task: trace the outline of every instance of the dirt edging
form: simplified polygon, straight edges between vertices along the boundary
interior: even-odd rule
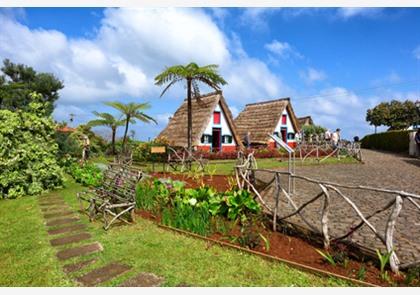
[[[169,230],[177,232],[182,234],[214,243],[224,247],[232,248],[241,251],[256,255],[266,259],[284,263],[288,265],[308,272],[326,277],[334,277],[351,282],[358,285],[365,287],[381,287],[381,286],[365,282],[336,274],[326,271],[315,268],[291,261],[259,252],[228,243],[221,241],[216,240],[193,233],[161,224],[157,224],[158,227]]]

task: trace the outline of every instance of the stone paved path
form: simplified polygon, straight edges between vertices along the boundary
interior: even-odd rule
[[[320,165],[296,167],[296,174],[306,176],[314,179],[350,185],[360,185],[400,190],[420,195],[420,160],[399,155],[368,150],[363,150],[364,164]],[[406,263],[420,260],[420,211],[408,202],[404,202],[401,212],[396,224],[395,241],[396,250],[401,262]],[[337,195],[333,193],[331,197],[332,202],[330,214],[331,227],[330,231],[332,236],[338,236],[345,233],[360,221],[352,208]],[[384,206],[395,196],[358,190],[343,189],[342,191],[346,196],[350,197],[361,210],[365,216]],[[293,198],[298,207],[322,190],[315,184],[311,184],[302,180],[296,180],[296,193]],[[371,249],[384,249],[383,245],[365,225],[351,236],[351,240]],[[320,230],[321,226],[320,222],[322,206],[322,202],[319,200],[302,211],[305,217]],[[389,209],[383,213],[370,219],[380,233],[384,233],[385,226],[389,213]],[[279,215],[284,216],[294,211],[286,200],[282,200],[279,205]],[[275,191],[271,187],[263,197],[274,207],[273,196]],[[300,217],[293,215],[288,221],[307,227]],[[258,173],[256,178],[265,181],[273,177],[267,173]]]
[[[101,243],[89,241],[92,236],[86,231],[86,225],[80,222],[80,218],[71,209],[61,197],[57,195],[47,197],[43,197],[39,199],[40,208],[43,213],[48,234],[53,237],[50,241],[51,246],[58,248],[56,256],[60,260],[66,260],[81,256],[82,257],[103,251]],[[104,266],[96,268],[76,278],[76,281],[85,286],[94,286],[111,280],[125,273],[131,269],[131,266],[116,262],[112,262]],[[141,287],[158,286],[163,282],[163,278],[147,273],[141,273],[127,280],[123,284],[124,286]],[[96,258],[89,259],[63,265],[63,271],[69,274],[81,271],[91,265],[95,264],[99,260]],[[83,243],[83,245],[71,246],[78,243]]]

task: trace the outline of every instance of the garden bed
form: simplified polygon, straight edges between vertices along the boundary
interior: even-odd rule
[[[223,243],[242,247],[263,255],[267,255],[293,263],[318,270],[322,273],[331,273],[352,279],[359,280],[375,285],[386,286],[404,286],[404,275],[396,275],[387,270],[388,279],[384,280],[379,269],[373,261],[367,259],[363,262],[350,258],[351,250],[344,245],[337,245],[331,253],[334,257],[333,263],[329,262],[314,249],[323,249],[321,245],[300,236],[292,236],[284,233],[289,231],[273,232],[271,229],[270,220],[267,216],[263,215],[251,222],[249,227],[245,230],[246,226],[239,219],[210,214],[199,215],[203,208],[199,206],[196,213],[193,212],[197,202],[193,202],[192,207],[187,215],[183,211],[172,224],[168,215],[176,216],[175,210],[181,206],[188,206],[188,201],[196,192],[187,191],[183,194],[188,195],[181,205],[172,205],[173,211],[145,210],[136,209],[136,213],[142,217],[170,227],[190,232],[188,226],[197,226],[197,222],[201,224],[200,231],[192,230],[194,235],[197,234],[217,243]],[[230,192],[223,192],[228,188],[232,189],[230,178],[223,176],[210,176],[199,179],[177,174],[164,173],[156,173],[152,176],[162,179],[163,177],[185,182],[185,189],[200,188],[201,197],[197,197],[198,203],[202,200],[204,192],[214,196],[214,193],[206,191],[203,185],[210,186],[216,186],[221,195],[222,204],[228,200],[236,196]],[[201,223],[201,218],[209,218],[209,224]],[[176,185],[169,182],[168,187],[172,188]],[[178,188],[178,197],[182,190]],[[242,193],[238,195],[246,198]],[[240,203],[240,199],[233,201]],[[209,200],[210,206],[213,201]]]
[[[220,243],[235,246],[253,252],[277,258],[295,266],[301,265],[303,269],[311,271],[311,269],[318,271],[322,275],[328,275],[328,273],[359,281],[362,283],[366,283],[379,286],[402,286],[403,277],[392,274],[390,274],[392,284],[380,279],[380,272],[371,261],[363,263],[350,259],[345,268],[342,264],[334,266],[323,260],[321,256],[314,250],[320,246],[316,245],[312,245],[306,241],[298,237],[289,236],[278,232],[273,232],[264,228],[260,228],[259,232],[269,241],[269,250],[265,250],[265,244],[263,243],[252,249],[241,247],[240,243],[233,241],[233,239],[238,237],[240,231],[238,226],[226,235],[219,233],[214,233],[207,237],[199,236],[205,239],[216,243]],[[146,211],[137,209],[136,213],[143,218],[154,221],[161,226],[161,217]],[[181,232],[188,233],[194,236],[199,235],[186,231],[175,229]],[[363,267],[365,269],[364,276],[360,274]],[[166,225],[161,227],[168,228]]]
[[[157,172],[149,174],[153,177],[158,178],[170,178],[174,180],[183,181],[187,188],[199,188],[203,183],[208,186],[212,187],[218,191],[223,192],[231,188],[232,183],[230,182],[235,181],[232,176],[220,175],[215,175],[211,176],[207,175],[200,176],[199,178],[195,177],[188,176],[187,174],[179,173],[180,174],[165,172]]]

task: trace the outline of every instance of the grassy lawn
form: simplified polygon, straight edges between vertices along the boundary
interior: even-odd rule
[[[236,165],[236,160],[211,160],[206,168],[206,174],[223,175],[229,175],[233,174],[234,170],[234,166]],[[353,164],[360,163],[356,159],[348,157],[339,160],[336,158],[329,158],[320,163],[314,160],[306,160],[302,163],[296,158],[296,167],[302,166],[317,165],[345,164]],[[258,168],[268,169],[287,168],[288,164],[287,159],[267,158],[269,159],[257,159]],[[153,172],[153,163],[134,163],[143,169],[148,172]],[[162,163],[155,163],[154,168],[154,172],[160,172],[164,171]],[[170,172],[174,170],[167,166]],[[193,165],[193,169],[198,167],[197,165]]]
[[[86,217],[82,215],[82,222],[88,224],[88,230],[92,235],[91,241],[98,241],[105,247],[103,252],[69,260],[64,263],[57,260],[55,254],[57,250],[50,246],[44,221],[35,197],[27,197],[15,200],[0,200],[0,286],[75,286],[74,278],[92,269],[117,261],[131,265],[132,269],[125,274],[103,285],[104,286],[116,286],[128,278],[140,272],[152,272],[165,278],[164,286],[186,285],[191,286],[348,286],[350,283],[332,278],[323,278],[291,268],[281,263],[267,261],[259,257],[209,244],[204,241],[195,239],[161,229],[150,221],[138,218],[136,224],[112,227],[109,231],[103,231],[101,220],[90,224]],[[85,260],[90,257],[97,257],[98,261],[81,272],[67,275],[62,271],[63,264]],[[50,194],[60,194],[75,211],[78,207],[75,196],[76,192],[83,189],[76,183],[68,181],[65,189]],[[70,246],[61,246],[60,249]]]

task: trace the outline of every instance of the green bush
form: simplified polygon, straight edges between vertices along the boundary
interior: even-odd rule
[[[397,131],[390,131],[382,133],[372,134],[365,136],[362,140],[361,144],[362,148],[375,149],[396,152],[408,152],[409,148],[409,135],[410,131],[404,130],[399,130]]]
[[[162,213],[162,223],[182,229],[191,231],[199,234],[206,235],[210,233],[214,219],[218,217],[226,218],[227,220],[234,221],[238,220],[242,223],[248,222],[248,217],[261,212],[261,206],[254,200],[252,195],[248,191],[242,190],[230,190],[223,193],[219,193],[212,188],[204,186],[197,189],[185,188],[182,181],[163,180],[144,181],[137,186],[137,207],[155,213]]]
[[[58,146],[54,140],[55,125],[50,117],[46,115],[47,108],[44,103],[33,102],[29,104],[28,111],[19,110],[14,112],[7,110],[0,110],[0,198],[15,198],[27,195],[36,195],[45,190],[52,189],[62,185],[63,181],[63,174],[61,169],[57,162],[57,156]],[[33,93],[33,100],[36,101],[39,97]]]
[[[80,183],[85,186],[92,186],[96,187],[102,184],[103,176],[101,169],[97,166],[93,164],[85,164],[81,166],[81,165],[77,163],[72,163],[68,168],[66,172],[67,172],[72,175],[76,182]]]
[[[168,142],[164,140],[153,140],[155,141],[135,143],[132,144],[133,156],[133,160],[137,162],[163,162],[167,160],[167,154],[152,154],[151,151],[151,147],[156,146],[163,146],[167,147],[168,146]]]

